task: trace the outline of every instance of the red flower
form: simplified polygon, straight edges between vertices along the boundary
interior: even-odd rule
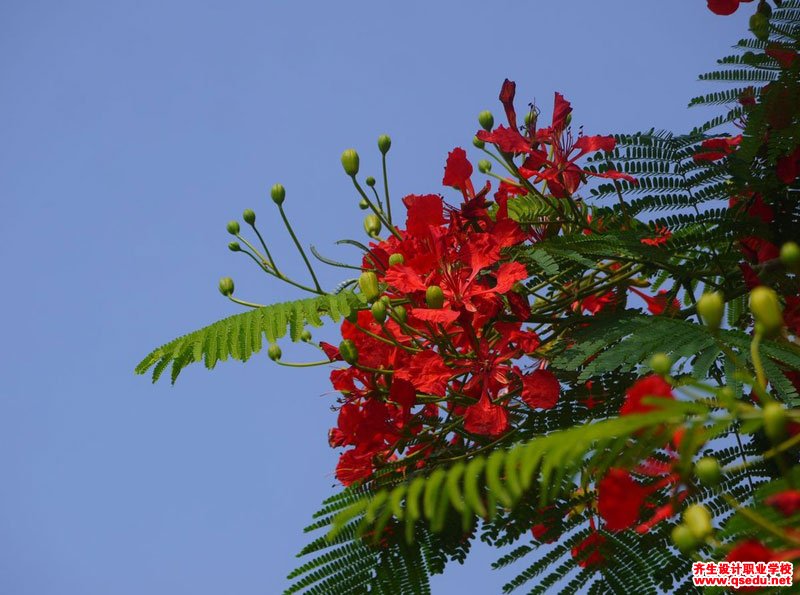
[[[792,184],[800,175],[800,145],[793,152],[777,160],[776,169],[777,176],[781,182],[788,185]]]
[[[551,409],[557,404],[561,388],[558,380],[554,374],[548,370],[540,369],[522,377],[523,386],[522,393],[522,399],[526,404],[532,408]]]
[[[493,437],[503,434],[509,428],[508,418],[508,414],[505,408],[499,405],[492,403],[487,394],[484,394],[477,403],[468,407],[464,415],[464,429],[471,433]]]
[[[646,413],[651,411],[658,410],[658,406],[641,403],[645,397],[659,397],[673,399],[672,388],[660,375],[649,375],[639,380],[631,387],[626,392],[626,399],[620,410],[620,415],[626,415],[640,413]]]
[[[634,481],[630,474],[623,469],[611,468],[598,485],[598,512],[605,522],[607,530],[618,531],[626,529],[632,526],[638,521],[641,508],[647,495],[647,490]]]
[[[798,57],[798,53],[794,49],[777,46],[771,46],[765,50],[765,53],[777,61],[783,69],[787,69],[791,68]]]
[[[731,209],[743,203],[745,206],[745,211],[748,216],[759,219],[768,225],[773,222],[775,216],[774,211],[763,199],[761,195],[757,193],[749,192],[742,196],[732,196],[729,200],[729,205]]]
[[[789,330],[796,335],[800,335],[800,296],[785,296],[786,303],[783,315],[784,323]]]
[[[520,173],[527,178],[533,177],[535,182],[544,181],[552,194],[557,197],[567,197],[573,194],[586,176],[622,179],[635,183],[635,179],[629,175],[614,170],[598,173],[582,169],[575,162],[588,153],[613,150],[616,140],[610,136],[580,136],[575,141],[567,128],[569,116],[572,110],[570,103],[559,93],[555,94],[554,106],[551,126],[537,131],[533,130],[534,122],[528,128],[526,137],[520,133],[516,124],[516,114],[513,107],[515,84],[507,79],[503,85],[500,96],[509,121],[509,127],[501,126],[490,132],[484,130],[478,131],[477,136],[482,141],[492,143],[504,153],[529,155],[519,169]]]
[[[791,516],[800,511],[800,490],[794,489],[789,489],[771,496],[765,499],[766,504],[779,510],[785,516]]]
[[[742,139],[742,134],[735,137],[716,138],[704,140],[701,144],[701,149],[705,149],[694,154],[692,158],[696,161],[715,161],[723,158],[733,153],[735,149],[740,143]]]
[[[369,478],[372,475],[374,467],[372,462],[373,454],[369,452],[361,452],[357,449],[352,449],[344,452],[341,456],[336,468],[336,478],[345,486],[349,486],[357,481]]]
[[[607,538],[602,534],[596,531],[591,533],[581,542],[571,549],[571,553],[573,557],[581,560],[577,563],[582,567],[588,567],[593,568],[601,566],[606,561],[603,552],[606,546]]]
[[[420,392],[444,397],[448,380],[453,376],[454,371],[447,367],[439,354],[429,349],[414,355],[406,366],[396,372],[394,377],[409,381]]]
[[[646,302],[648,310],[655,315],[660,315],[666,312],[670,314],[680,309],[680,303],[674,298],[671,303],[667,303],[667,290],[660,290],[656,296],[650,296],[633,287],[629,287],[630,290],[641,297]]]
[[[640,240],[642,244],[653,246],[658,246],[666,243],[672,236],[671,231],[665,227],[656,225],[654,230],[655,232],[655,236],[651,238],[645,238]]]
[[[707,0],[707,4],[709,9],[716,14],[726,16],[734,13],[738,9],[740,2],[749,2],[753,0]]]
[[[726,561],[736,561],[743,562],[747,561],[758,562],[769,562],[776,559],[776,553],[766,547],[757,540],[753,539],[749,539],[738,544],[730,551],[726,557]]]

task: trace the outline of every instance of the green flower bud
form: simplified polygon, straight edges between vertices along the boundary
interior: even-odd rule
[[[696,306],[697,312],[702,318],[705,323],[710,329],[715,330],[720,328],[724,311],[724,298],[722,294],[718,292],[710,292],[702,295],[697,302]]]
[[[493,115],[490,111],[486,110],[479,113],[478,118],[479,123],[482,128],[487,131],[492,130],[494,124],[494,120]]]
[[[672,366],[671,358],[666,353],[655,353],[650,360],[650,367],[657,375],[665,376],[669,374]]]
[[[341,156],[341,163],[345,171],[349,176],[353,177],[357,175],[359,170],[359,154],[353,149],[346,149]]]
[[[702,484],[711,487],[718,485],[722,478],[722,470],[716,458],[708,456],[709,457],[704,457],[697,461],[694,468],[695,475]]]
[[[750,291],[750,310],[756,323],[762,326],[764,334],[768,337],[773,336],[782,328],[783,324],[782,310],[777,293],[772,289],[765,286],[759,286]]]
[[[426,303],[429,308],[436,309],[442,308],[444,301],[444,295],[442,290],[440,286],[434,285],[430,285],[426,290]]]
[[[380,219],[376,214],[373,213],[366,216],[364,220],[363,225],[365,230],[369,236],[376,236],[380,233],[382,226]]]
[[[394,317],[398,322],[403,323],[407,322],[407,312],[404,306],[400,305],[394,307],[393,311]]]
[[[284,187],[280,184],[275,184],[271,189],[271,197],[274,203],[279,206],[284,202],[286,193]]]
[[[485,142],[480,139],[476,136],[477,137],[474,137],[472,142],[475,147],[479,149],[483,149],[485,146]]]
[[[236,252],[241,251],[241,247],[239,243],[237,242],[230,242],[228,245],[229,250],[233,252]]]
[[[382,323],[386,320],[387,314],[386,304],[383,301],[379,300],[372,305],[371,312],[374,318],[378,323]]]
[[[240,226],[238,222],[234,220],[229,222],[228,223],[226,227],[227,231],[232,235],[234,235],[238,234],[240,230]]]
[[[692,532],[685,524],[679,524],[674,527],[671,534],[673,544],[676,546],[679,551],[686,555],[690,554],[696,550],[699,544]]]
[[[301,333],[300,337],[301,341],[305,342],[309,342],[312,338],[312,334],[308,329],[304,329]]]
[[[396,265],[400,265],[404,264],[404,256],[399,253],[394,253],[389,256],[389,261],[388,261],[390,266]]]
[[[368,302],[372,302],[380,296],[379,282],[376,274],[371,271],[366,271],[361,274],[358,280],[358,284],[362,294],[367,301]]]
[[[786,433],[787,417],[788,417],[786,408],[777,402],[770,402],[765,405],[763,411],[763,417],[765,433],[775,443],[779,442],[785,437]]]
[[[761,41],[767,41],[769,37],[769,18],[765,15],[759,12],[757,12],[750,17],[749,24],[750,29],[754,36]]]
[[[796,273],[800,273],[800,247],[795,241],[790,241],[783,244],[780,253],[780,260],[788,269]]]
[[[384,155],[388,152],[391,146],[391,139],[388,135],[384,134],[378,137],[378,147],[381,153]]]
[[[683,514],[683,520],[693,536],[700,541],[704,541],[713,533],[712,518],[708,509],[701,504],[694,504],[687,507]]]
[[[492,166],[491,162],[485,159],[483,159],[478,162],[478,168],[480,172],[485,174],[491,171],[492,167]]]
[[[365,210],[369,208],[369,204],[366,200],[362,198],[359,202],[359,207],[361,210]]]
[[[526,113],[524,118],[524,122],[527,127],[530,127],[536,123],[537,115],[535,111],[531,110]],[[567,121],[567,125],[570,123]],[[571,116],[571,114],[568,115]]]
[[[243,219],[246,223],[250,225],[254,225],[256,219],[256,215],[254,211],[250,209],[246,209],[243,213]]]
[[[366,182],[367,186],[371,187],[375,186],[376,182],[375,178],[371,176],[369,176],[365,179],[365,184]]]
[[[344,361],[349,364],[356,364],[359,356],[358,351],[354,342],[349,339],[345,339],[340,343],[339,348],[340,353]]]
[[[391,306],[391,299],[386,295],[381,295],[380,300],[387,308]]]
[[[278,344],[273,343],[269,345],[267,353],[269,358],[273,361],[279,360],[282,356],[282,351]]]
[[[233,280],[229,277],[224,277],[220,279],[218,287],[221,294],[227,297],[233,294],[234,290],[234,284]]]

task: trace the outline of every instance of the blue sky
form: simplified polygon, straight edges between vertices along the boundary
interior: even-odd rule
[[[469,147],[479,110],[501,112],[496,96],[505,76],[517,80],[519,106],[534,99],[549,113],[554,90],[564,93],[575,108],[574,121],[591,133],[628,132],[653,127],[684,131],[708,114],[684,108],[689,98],[706,89],[696,79],[743,34],[750,5],[732,17],[714,17],[700,0],[633,2],[628,0],[373,2],[46,2],[5,0],[0,6],[0,196],[4,276],[0,386],[0,592],[15,595],[251,594],[279,592],[306,537],[300,531],[334,484],[335,455],[325,438],[335,419],[325,370],[298,371],[276,367],[262,355],[245,365],[226,362],[210,373],[200,367],[187,369],[174,387],[132,375],[133,366],[156,345],[237,311],[216,292],[220,275],[234,276],[239,297],[262,303],[292,299],[297,293],[258,274],[245,258],[228,252],[225,222],[251,207],[285,269],[305,274],[268,198],[268,187],[280,181],[287,187],[286,208],[304,242],[345,260],[356,254],[332,243],[341,237],[361,237],[361,210],[338,160],[343,148],[359,148],[364,174],[378,173],[377,135],[391,133],[390,174],[394,196],[439,191],[445,155],[455,146]],[[434,593],[498,592],[504,576],[488,569],[494,553],[482,551],[435,582]],[[311,349],[285,348],[292,359],[317,358]],[[333,287],[339,272],[322,270],[323,285]]]

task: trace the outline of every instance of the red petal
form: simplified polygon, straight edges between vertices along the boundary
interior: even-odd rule
[[[427,233],[429,227],[436,227],[444,224],[443,207],[443,202],[440,196],[430,194],[428,195],[409,195],[402,199],[407,209],[407,217],[406,228],[409,234],[417,236],[424,235]]]
[[[443,185],[453,187],[462,190],[464,190],[473,172],[473,167],[467,159],[465,149],[458,147],[449,153],[446,163],[443,181]]]
[[[482,130],[477,133],[477,137],[482,141],[491,143],[495,145],[502,151],[508,153],[522,153],[530,151],[530,142],[515,129],[500,126],[493,131],[489,132]]]
[[[523,384],[522,398],[525,403],[532,408],[551,409],[557,404],[561,388],[558,380],[553,373],[548,370],[540,369],[522,377]]]
[[[725,16],[732,14],[738,9],[739,0],[707,0],[708,7],[714,14]]]

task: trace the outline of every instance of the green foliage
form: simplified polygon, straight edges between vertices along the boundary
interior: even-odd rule
[[[218,361],[225,361],[230,358],[244,362],[262,349],[264,337],[270,344],[285,336],[288,330],[292,341],[299,341],[304,328],[308,325],[318,327],[323,326],[322,315],[336,322],[361,304],[357,296],[348,290],[334,295],[327,295],[266,306],[228,317],[203,328],[178,338],[152,351],[135,368],[136,374],[143,374],[153,367],[152,380],[157,381],[167,366],[171,364],[171,377],[173,384],[182,370],[189,364],[202,361],[208,369],[213,369]]]

